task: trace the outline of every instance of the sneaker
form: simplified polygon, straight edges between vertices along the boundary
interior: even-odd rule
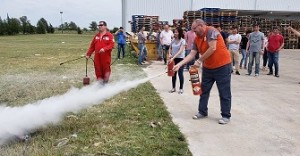
[[[235,75],[240,75],[240,72],[238,71],[234,72],[237,74]]]
[[[208,117],[206,116],[205,116],[199,113],[198,113],[191,118],[196,119],[200,119]]]
[[[256,77],[258,77],[260,75],[256,73],[255,76]]]
[[[266,75],[274,75],[272,74],[274,73],[270,72]]]
[[[176,92],[176,88],[175,90],[174,88],[170,90],[169,93],[171,93]]]
[[[183,94],[183,90],[181,88],[178,92],[178,94]]]
[[[223,117],[217,122],[220,124],[226,124],[230,122],[230,119],[228,118]]]

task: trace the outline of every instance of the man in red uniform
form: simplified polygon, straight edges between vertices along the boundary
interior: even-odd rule
[[[273,63],[275,67],[275,77],[279,77],[278,69],[279,70],[278,64],[279,52],[284,46],[284,38],[283,36],[279,34],[278,28],[275,27],[274,26],[272,35],[269,36],[268,41],[267,51],[268,51],[269,64],[268,64],[270,72],[266,75],[273,75]]]
[[[110,63],[111,65],[111,53],[114,46],[114,38],[112,34],[108,31],[107,30],[107,25],[105,21],[100,21],[98,27],[99,25],[99,33],[95,35],[86,54],[87,59],[91,57],[92,53],[94,53],[95,51],[94,58],[94,62],[95,72],[97,80],[103,82],[103,84],[107,83],[109,79],[111,72]]]

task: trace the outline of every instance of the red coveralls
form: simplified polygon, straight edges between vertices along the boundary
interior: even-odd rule
[[[106,32],[105,34],[101,36],[101,34],[99,33],[95,35],[91,43],[88,51],[86,55],[89,56],[91,56],[94,51],[95,53],[94,58],[94,62],[95,72],[97,80],[103,80],[105,83],[108,82],[111,72],[110,66],[111,62],[111,53],[114,46],[114,39],[113,35],[109,32]],[[99,53],[99,52],[103,47],[104,51]]]

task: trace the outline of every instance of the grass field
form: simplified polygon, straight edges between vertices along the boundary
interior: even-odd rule
[[[38,129],[27,144],[23,142],[16,142],[0,147],[0,155],[21,155],[25,148],[25,155],[36,156],[50,155],[92,155],[162,155],[191,155],[184,137],[173,123],[162,101],[151,84],[148,82],[135,88],[117,95],[101,104],[83,110],[77,114],[70,113],[57,125],[50,125],[44,128]],[[4,103],[9,106],[19,106],[49,97],[65,93],[71,86],[82,87],[82,79],[85,75],[85,59],[60,66],[58,63],[79,57],[85,54],[93,35],[61,34],[51,35],[25,35],[0,37],[0,63],[1,67],[0,74],[0,103]],[[131,80],[136,78],[145,76],[141,68],[136,65],[136,58],[128,54],[126,58],[118,61],[112,66],[112,74],[110,84],[123,79]],[[94,82],[94,76],[93,65],[89,62],[89,76]],[[58,142],[65,137],[70,141],[65,145],[58,148]],[[161,123],[161,126],[153,128],[150,125],[151,122]],[[113,54],[115,59],[116,52],[114,50]]]

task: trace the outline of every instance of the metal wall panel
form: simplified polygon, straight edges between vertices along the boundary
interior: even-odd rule
[[[256,0],[193,0],[193,10],[198,10],[202,8],[213,8],[230,9],[249,10],[255,10],[255,6]]]

